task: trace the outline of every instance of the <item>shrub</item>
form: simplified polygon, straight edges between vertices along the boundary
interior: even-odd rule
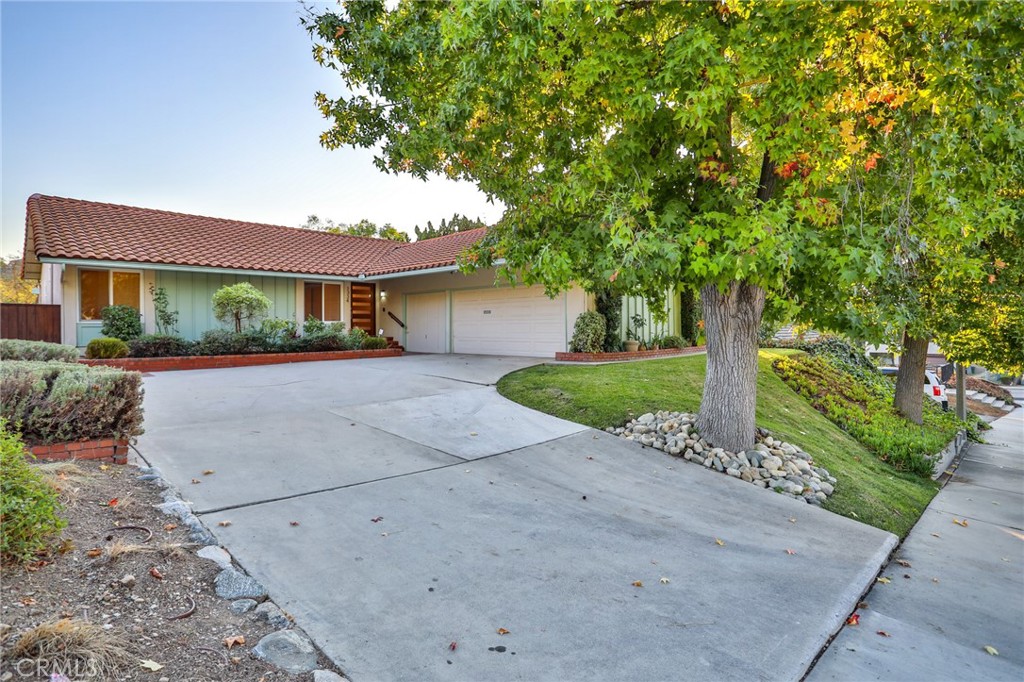
[[[824,355],[817,357],[795,356],[774,361],[773,368],[788,386],[808,400],[819,411],[898,470],[909,471],[922,476],[931,476],[933,464],[929,456],[939,452],[955,435],[959,428],[972,428],[970,424],[958,422],[952,413],[945,413],[930,400],[925,400],[924,425],[918,426],[904,419],[892,405],[894,387],[876,372],[871,380],[866,381],[847,370],[840,361]]]
[[[217,355],[250,354],[261,350],[252,336],[245,333],[219,329],[211,329],[203,333],[200,339],[194,346],[194,352],[198,355]]]
[[[317,334],[322,332],[327,328],[327,324],[321,320],[310,315],[306,319],[303,325],[303,334]]]
[[[58,515],[59,505],[57,491],[45,482],[38,471],[29,464],[23,443],[18,435],[8,430],[6,422],[0,417],[0,560],[27,561],[46,548],[50,537],[61,530],[67,524]]]
[[[597,353],[603,350],[606,332],[606,321],[603,315],[594,311],[588,311],[580,314],[575,321],[574,330],[570,346],[570,350],[574,352]]]
[[[152,335],[144,335],[132,340],[128,344],[130,357],[170,357],[187,356],[193,354],[195,344],[179,336],[164,334],[154,334]]]
[[[259,328],[260,333],[273,343],[278,344],[289,339],[295,339],[298,335],[297,325],[294,320],[281,319],[276,318],[263,319]]]
[[[92,340],[88,343],[85,353],[85,357],[91,359],[110,359],[123,358],[129,356],[129,347],[122,339],[111,337],[101,337]]]
[[[59,361],[66,362],[77,362],[79,355],[78,350],[73,346],[37,341],[30,341],[15,339],[0,339],[0,359],[7,360]]]
[[[348,349],[357,349],[362,348],[362,343],[371,337],[367,332],[359,328],[353,328],[348,332],[346,347]]]
[[[681,336],[673,335],[669,335],[661,338],[661,347],[668,349],[676,348],[679,349],[687,347],[687,344]]]
[[[102,324],[101,333],[104,337],[116,338],[126,342],[141,335],[143,330],[139,311],[129,306],[121,305],[105,306],[101,311]]]
[[[362,341],[360,348],[366,350],[386,349],[388,346],[388,342],[386,338],[377,336],[370,336]]]
[[[152,298],[154,309],[154,315],[157,333],[163,335],[172,335],[177,331],[178,311],[169,311],[169,298],[165,288],[161,287],[156,287],[150,283],[149,290]]]
[[[142,396],[141,375],[136,372],[127,372],[116,368],[56,362],[9,361],[0,364],[0,417],[16,428],[26,442],[33,445],[60,442],[109,438],[132,438],[142,433]]]
[[[219,321],[232,323],[236,332],[242,332],[242,322],[249,322],[266,314],[272,304],[269,298],[258,289],[248,282],[241,282],[234,285],[221,287],[212,297],[214,315]]]

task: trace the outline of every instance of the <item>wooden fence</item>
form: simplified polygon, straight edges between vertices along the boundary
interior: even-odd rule
[[[61,331],[60,306],[53,304],[26,304],[4,303],[0,305],[0,338],[32,340],[61,343]]]

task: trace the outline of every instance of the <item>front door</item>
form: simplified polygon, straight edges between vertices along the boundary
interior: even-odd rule
[[[377,334],[375,311],[375,284],[351,283],[351,327],[362,329],[373,336]]]

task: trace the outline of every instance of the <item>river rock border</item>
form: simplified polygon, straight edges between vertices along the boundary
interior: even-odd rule
[[[836,480],[826,469],[816,466],[811,456],[793,445],[775,438],[765,429],[758,429],[754,449],[736,454],[714,446],[699,436],[695,428],[696,414],[661,411],[644,414],[622,427],[607,427],[607,432],[717,471],[766,489],[772,489],[781,494],[819,506],[834,492]]]

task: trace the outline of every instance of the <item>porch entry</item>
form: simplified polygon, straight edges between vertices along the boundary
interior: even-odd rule
[[[351,328],[360,328],[372,335],[376,335],[377,331],[376,324],[375,306],[376,284],[351,283]]]

